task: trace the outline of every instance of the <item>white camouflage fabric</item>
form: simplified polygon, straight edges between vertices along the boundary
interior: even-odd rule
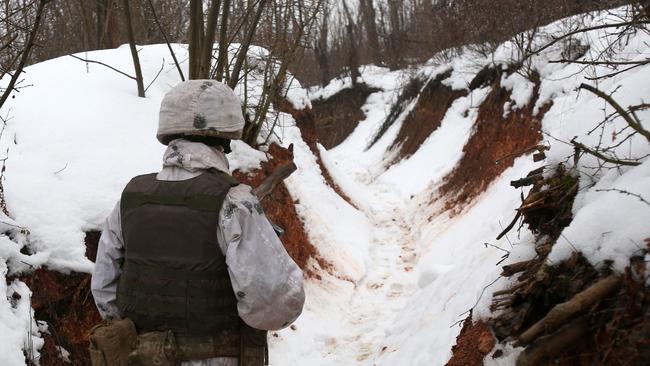
[[[251,192],[251,187],[242,184],[231,189],[227,195],[220,213],[217,232],[218,244],[226,258],[234,292],[245,296],[238,296],[238,314],[247,324],[257,329],[272,330],[284,328],[293,322],[301,313],[305,298],[302,272],[288,254],[265,216],[257,199]],[[119,205],[119,201],[106,221],[100,240],[95,268],[92,278],[91,289],[102,318],[121,318],[116,303],[116,292],[124,254]],[[211,168],[230,173],[227,159],[221,149],[177,138],[170,143],[164,155],[163,169],[157,175],[157,179],[171,181],[190,179]],[[184,362],[182,366],[237,366],[237,358],[216,358],[207,360]]]
[[[159,127],[157,133],[158,140],[165,144],[165,137],[178,134],[221,137],[228,139],[240,139],[244,128],[244,119],[242,114],[240,98],[226,85],[214,80],[190,80],[179,84],[166,93],[162,101],[159,116]]]

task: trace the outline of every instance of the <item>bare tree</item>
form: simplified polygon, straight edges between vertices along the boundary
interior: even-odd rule
[[[352,85],[356,85],[357,81],[360,76],[359,68],[358,27],[351,14],[346,1],[342,2],[346,20],[346,24],[345,26],[347,35],[348,61],[348,65],[351,77]]]
[[[0,98],[0,107],[2,107],[9,97],[12,92],[16,90],[17,84],[25,66],[27,65],[31,52],[34,47],[36,38],[44,18],[45,9],[50,0],[39,0],[36,4],[35,14],[33,20],[30,25],[28,16],[22,17],[23,14],[28,14],[35,3],[29,4],[24,3],[18,7],[12,7],[5,2],[5,22],[6,27],[5,32],[0,38],[4,42],[0,47],[0,49],[4,50],[12,47],[14,51],[10,58],[2,67],[0,75],[0,79],[9,74],[11,77],[7,85],[2,91]],[[25,39],[20,48],[14,48],[13,44],[20,36],[21,30]],[[20,16],[24,22],[21,26],[16,19],[11,19]]]
[[[145,92],[143,78],[138,52],[136,48],[135,40],[132,23],[129,0],[122,0],[124,14],[130,49],[133,61],[136,77],[135,75],[137,87],[139,97],[145,97]]]
[[[360,10],[368,44],[372,59],[381,64],[383,59],[377,29],[375,8],[372,0],[360,0]]]
[[[315,51],[321,73],[321,85],[323,86],[327,85],[331,78],[330,73],[329,53],[328,46],[329,24],[329,7],[325,6],[321,17],[319,30],[316,38]]]

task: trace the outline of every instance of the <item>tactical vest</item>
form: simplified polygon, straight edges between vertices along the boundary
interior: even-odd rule
[[[156,179],[156,173],[134,177],[123,191],[121,201],[121,221],[125,252],[125,261],[118,285],[117,304],[123,315],[133,320],[139,332],[171,330],[177,335],[198,336],[211,336],[227,331],[238,331],[242,323],[237,313],[237,300],[233,291],[225,259],[218,244],[217,237],[218,215],[226,195],[230,188],[239,183],[227,174],[212,170],[190,179],[181,181],[162,181]]]

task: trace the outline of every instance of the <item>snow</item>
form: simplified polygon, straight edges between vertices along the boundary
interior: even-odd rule
[[[147,91],[145,99],[137,97],[135,82],[100,65],[88,64],[67,56],[26,67],[23,84],[29,86],[22,89],[0,111],[8,120],[0,136],[1,158],[7,158],[3,185],[10,217],[0,213],[0,262],[5,274],[13,275],[43,266],[62,271],[92,272],[93,263],[85,257],[85,231],[99,230],[130,178],[136,175],[161,170],[164,147],[155,139],[159,106],[164,93],[180,81],[175,65],[165,62],[163,70]],[[0,329],[6,341],[0,342],[3,365],[24,365],[22,338],[27,334],[28,324],[24,321],[30,303],[20,300],[18,308],[0,302]],[[166,45],[143,46],[139,52],[146,84],[152,81],[160,69],[161,61],[171,59]],[[128,46],[115,49],[81,53],[79,57],[100,61],[127,72],[133,68]],[[251,170],[267,159],[264,153],[254,150],[242,142],[234,142],[232,146],[231,169]],[[180,60],[187,60],[187,48],[182,45],[172,45]],[[28,299],[26,285],[18,283],[10,286],[19,288],[24,299]],[[259,91],[259,79],[253,78],[248,84]],[[43,340],[31,342],[35,354]],[[300,101],[300,93],[292,92],[293,103]],[[25,245],[33,255],[20,253]]]
[[[297,126],[290,126],[292,119],[288,114],[281,114],[285,124],[283,143],[287,145],[294,144],[294,161],[299,169],[285,181],[292,196],[298,199],[296,206],[297,212],[303,220],[310,242],[320,244],[318,248],[335,267],[338,274],[343,278],[355,282],[365,275],[369,261],[367,248],[369,224],[366,217],[344,200],[330,187],[326,184],[314,155],[302,138]]]
[[[415,154],[393,164],[396,152],[389,150],[413,101],[377,143],[368,148],[406,81],[416,73],[429,77],[451,68],[452,72],[444,84],[465,91],[476,72],[488,65],[503,67],[517,50],[508,41],[487,57],[467,51],[445,63],[435,58],[417,70],[390,71],[376,66],[362,67],[362,81],[381,90],[370,95],[362,109],[367,116],[344,142],[329,151],[318,145],[322,162],[337,185],[353,200],[349,204],[325,182],[316,157],[303,140],[295,121],[287,114],[279,113],[277,137],[285,146],[293,144],[297,171],[285,182],[312,244],[333,268],[319,271],[323,279],[306,281],[307,305],[294,327],[271,334],[271,365],[445,365],[460,329],[456,324],[472,309],[475,318],[489,316],[490,293],[508,286],[511,280],[500,278],[501,265],[528,259],[534,256],[534,235],[524,227],[497,241],[495,237],[512,218],[526,189],[514,190],[508,183],[545,164],[549,175],[561,163],[581,180],[573,211],[574,217],[548,259],[554,264],[579,249],[597,267],[610,260],[615,271],[621,271],[650,235],[650,160],[650,144],[637,135],[619,146],[625,121],[614,117],[600,130],[589,132],[613,110],[601,99],[578,87],[582,82],[597,86],[625,106],[642,103],[650,93],[650,65],[596,83],[585,78],[578,65],[548,64],[563,51],[560,44],[533,58],[530,64],[542,77],[538,101],[533,101],[533,83],[517,73],[502,77],[502,86],[513,92],[508,111],[535,103],[535,111],[552,102],[542,121],[544,144],[550,147],[546,162],[534,163],[530,155],[520,157],[460,214],[451,218],[444,210],[445,198],[437,191],[440,183],[462,158],[463,147],[471,136],[478,108],[491,88],[476,89],[453,102],[436,131],[429,136]],[[8,151],[4,184],[10,217],[0,214],[0,269],[7,277],[41,265],[61,270],[91,272],[93,264],[84,256],[84,231],[99,229],[128,179],[137,174],[159,170],[164,147],[155,141],[158,107],[163,94],[180,80],[174,66],[167,63],[143,99],[135,96],[135,83],[105,68],[65,57],[28,67],[25,82],[34,86],[23,89],[0,113],[11,116],[0,139],[0,151]],[[25,365],[23,350],[39,350],[45,328],[34,321],[29,302],[29,289],[21,281],[0,281],[7,296],[0,297],[0,354],[4,365]],[[574,136],[587,146],[609,146],[618,158],[643,160],[640,166],[614,169],[609,165],[599,169],[596,158],[584,154],[575,166],[570,141]],[[306,91],[296,82],[286,88],[287,99],[296,107],[308,107],[311,100],[330,96],[351,85],[350,78],[340,78],[321,89]],[[232,168],[251,171],[268,157],[242,143],[233,143]],[[153,45],[140,50],[145,80],[151,81],[168,55],[166,45]],[[127,46],[114,50],[96,51],[81,55],[129,71],[132,67]],[[648,57],[650,36],[640,33],[630,38],[619,53],[631,58]],[[585,34],[583,41],[592,45],[586,58],[602,52],[604,32]],[[484,360],[486,365],[512,366],[519,350],[506,345],[504,358]],[[247,108],[259,101],[260,78],[253,77],[249,86]],[[540,34],[556,34],[564,24],[560,22],[546,26]],[[267,52],[253,47],[251,62],[261,62]],[[610,15],[597,14],[587,20],[587,27]],[[181,45],[173,45],[180,59],[186,59],[186,49]],[[647,127],[650,111],[637,114]],[[20,253],[25,244],[34,254]],[[595,68],[589,72],[602,74],[605,69]]]
[[[390,184],[405,197],[410,197],[420,193],[430,185],[440,182],[456,165],[462,156],[462,150],[469,138],[478,110],[471,105],[480,105],[489,92],[489,88],[476,89],[470,95],[456,99],[447,112],[440,125],[421,146],[416,154],[411,157],[391,166],[379,179]]]
[[[534,83],[519,73],[513,73],[502,78],[501,82],[501,86],[507,90],[511,91],[511,99],[514,104],[515,109],[520,109],[528,105],[533,95]]]
[[[643,197],[650,197],[650,159],[641,165],[630,169],[621,175],[613,170],[604,175],[595,186],[584,193],[583,204],[574,208],[574,218],[572,222],[564,231],[548,258],[549,262],[553,263],[569,257],[575,251],[581,251],[593,264],[601,264],[607,261],[613,261],[612,266],[616,271],[621,272],[629,265],[629,259],[632,254],[641,255],[645,246],[643,239],[650,238],[650,225],[648,225],[650,214],[650,202]]]
[[[44,342],[40,335],[39,328],[34,319],[34,313],[31,307],[31,292],[25,283],[15,280],[8,284],[4,279],[0,283],[0,293],[6,295],[0,297],[0,357],[4,365],[25,365],[25,359],[23,350],[34,359],[39,349],[43,346]],[[0,261],[0,273],[6,274],[8,270],[6,264]]]
[[[514,190],[508,183],[545,164],[533,162],[530,155],[520,157],[479,197],[459,215],[452,218],[443,211],[444,197],[438,197],[437,186],[462,156],[462,147],[471,134],[477,108],[490,89],[475,90],[468,96],[455,101],[438,128],[413,156],[391,165],[394,155],[389,149],[410,106],[376,145],[366,151],[368,143],[384,120],[408,73],[382,71],[382,78],[372,72],[379,69],[372,67],[361,73],[364,80],[371,80],[383,90],[370,95],[362,109],[367,116],[344,142],[330,150],[320,149],[323,163],[335,181],[368,219],[371,226],[368,243],[370,264],[352,294],[343,290],[334,298],[330,292],[332,279],[323,280],[319,291],[309,292],[307,316],[300,318],[296,331],[280,331],[272,344],[272,364],[282,365],[300,362],[316,365],[445,365],[461,327],[453,326],[473,309],[474,318],[488,317],[491,292],[507,287],[512,281],[500,278],[501,266],[534,257],[535,236],[524,227],[496,242],[495,238],[513,217],[528,189]],[[650,199],[648,161],[637,167],[621,169],[593,169],[597,159],[582,155],[578,166],[572,166],[573,147],[568,143],[575,135],[588,146],[595,146],[601,141],[599,132],[587,133],[613,109],[591,93],[576,90],[581,82],[593,83],[580,75],[578,66],[547,64],[562,51],[559,46],[533,59],[530,64],[543,78],[537,101],[532,100],[534,84],[519,74],[505,75],[502,86],[512,92],[512,110],[535,103],[535,114],[549,102],[553,104],[542,120],[544,144],[550,147],[546,163],[548,175],[561,163],[580,176],[580,190],[574,206],[574,222],[562,233],[572,244],[561,239],[553,250],[549,263],[565,259],[575,249],[582,250],[594,266],[602,265],[604,260],[613,261],[614,270],[621,271],[649,236],[650,206],[635,196],[624,195],[617,189]],[[512,44],[504,44],[489,58],[467,52],[447,63],[429,62],[426,72],[452,67],[452,76],[442,83],[464,91],[477,71],[494,62],[502,67],[515,51]],[[624,106],[640,103],[650,92],[649,67],[598,82],[600,89],[615,96]],[[620,158],[640,158],[650,153],[648,142],[637,136],[613,150]],[[485,365],[513,365],[521,349],[503,345],[504,356],[498,359],[486,356]],[[349,85],[349,78],[335,81],[323,89],[309,92],[311,98],[332,95]],[[622,54],[648,53],[647,35],[636,35]],[[606,124],[603,136],[609,137],[626,125],[619,117]],[[557,32],[563,24],[557,23],[546,27],[546,33]],[[596,14],[587,25],[602,22],[605,15]],[[604,35],[596,33],[587,36],[593,41]],[[639,116],[644,122],[650,119],[647,111]],[[606,139],[603,146],[612,146],[618,142]],[[384,220],[384,212],[391,212],[391,221]],[[320,238],[314,238],[317,248],[324,244]],[[599,52],[594,45],[589,52]],[[304,196],[295,191],[299,201]]]

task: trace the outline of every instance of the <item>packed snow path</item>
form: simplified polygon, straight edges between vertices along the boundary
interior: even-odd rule
[[[323,364],[339,365],[364,364],[372,364],[372,360],[384,351],[388,351],[388,346],[384,345],[385,333],[399,315],[411,293],[416,287],[413,269],[416,259],[413,240],[409,226],[404,217],[402,209],[405,205],[388,186],[378,183],[365,186],[369,193],[371,205],[363,210],[373,225],[372,236],[368,245],[370,252],[370,261],[366,275],[357,285],[349,304],[348,311],[343,316],[341,324],[344,328],[345,337],[329,344],[327,357]]]

